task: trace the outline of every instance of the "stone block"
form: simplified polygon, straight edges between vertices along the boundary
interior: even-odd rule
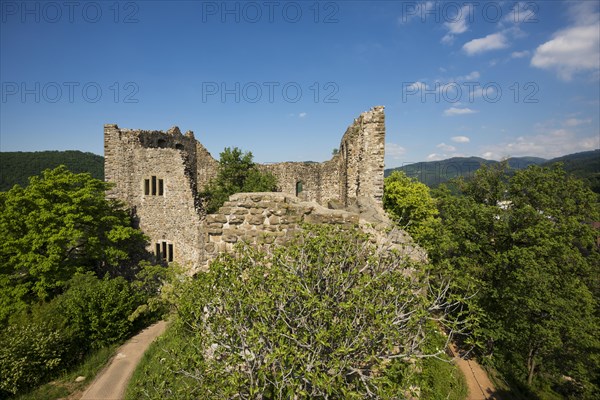
[[[215,243],[207,243],[204,248],[207,253],[214,253],[217,249],[217,247]]]
[[[228,217],[228,221],[229,225],[238,225],[243,223],[244,221],[244,217],[239,215],[237,215],[233,214],[235,215],[231,215]]]
[[[235,235],[223,235],[223,241],[227,243],[235,243],[238,241],[238,237]]]
[[[240,234],[241,230],[240,229],[226,228],[228,229],[223,229],[223,235],[234,235],[236,236]]]
[[[261,215],[250,215],[246,220],[249,224],[254,225],[260,225],[264,223],[265,219],[266,218]]]
[[[300,222],[301,220],[300,216],[296,215],[289,215],[289,214],[281,217],[280,220],[282,224],[295,224]]]
[[[232,207],[223,205],[225,206],[223,206],[221,207],[218,212],[223,215],[227,215],[231,213]],[[226,202],[225,204],[227,204]]]
[[[254,202],[246,198],[245,199],[241,199],[235,203],[237,207],[248,208],[254,207]]]
[[[271,201],[262,200],[256,203],[256,207],[267,209],[278,208],[279,206],[279,204],[275,202]]]

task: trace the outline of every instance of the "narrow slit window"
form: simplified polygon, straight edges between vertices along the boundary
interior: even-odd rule
[[[298,196],[303,190],[303,185],[302,181],[297,181],[296,184],[296,196]]]
[[[156,176],[152,176],[152,195],[154,196],[156,195],[157,187],[157,182]]]
[[[162,242],[162,257],[163,259],[167,259],[167,244],[166,242]]]
[[[163,179],[159,179],[158,182],[158,194],[159,196],[163,196],[164,192],[164,181]]]
[[[149,179],[145,179],[144,182],[144,193],[146,196],[150,195],[150,181]]]
[[[171,262],[173,261],[173,244],[168,244],[168,261]]]
[[[161,252],[160,243],[156,243],[155,248],[156,257],[159,261],[161,258]]]

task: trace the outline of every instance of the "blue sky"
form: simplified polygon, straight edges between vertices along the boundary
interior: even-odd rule
[[[124,128],[165,130],[176,124],[182,131],[191,130],[216,158],[226,145],[253,151],[256,162],[327,160],[353,118],[376,105],[386,105],[386,167],[456,156],[480,156],[493,159],[527,155],[548,158],[600,147],[600,9],[598,1],[481,1],[477,2],[361,1],[132,1],[26,2],[1,0],[0,79],[2,84],[0,120],[0,147],[1,151],[80,150],[103,154],[103,123],[115,123]]]

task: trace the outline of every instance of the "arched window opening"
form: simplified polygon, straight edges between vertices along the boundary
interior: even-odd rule
[[[297,181],[296,184],[296,196],[300,196],[299,195],[303,190],[303,182],[301,181]]]

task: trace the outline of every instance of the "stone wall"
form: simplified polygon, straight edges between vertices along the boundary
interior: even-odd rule
[[[122,201],[133,210],[140,227],[150,238],[149,250],[168,262],[174,261],[193,270],[224,249],[228,250],[238,240],[256,241],[263,240],[283,241],[296,229],[299,221],[321,223],[357,223],[359,216],[339,210],[334,211],[318,206],[356,207],[360,199],[366,199],[380,209],[383,192],[385,120],[383,107],[375,107],[369,111],[361,114],[347,129],[340,142],[339,153],[324,163],[281,163],[258,166],[264,171],[272,172],[278,179],[278,194],[233,197],[218,215],[206,216],[198,193],[217,175],[218,163],[189,130],[184,136],[176,126],[166,132],[123,129],[112,123],[104,126],[105,178],[114,185],[107,196]]]
[[[260,166],[261,170],[273,173],[278,179],[279,191],[292,194],[296,194],[303,199],[317,202],[325,206],[331,201],[337,201],[347,206],[353,205],[358,197],[371,197],[381,204],[383,193],[384,163],[385,149],[385,124],[384,107],[380,106],[361,114],[347,129],[341,140],[338,154],[333,156],[331,160],[321,163],[296,163],[292,162],[278,163]],[[301,182],[302,192],[298,194],[299,184]]]
[[[210,261],[223,252],[230,252],[236,243],[244,242],[253,245],[260,245],[268,251],[270,246],[283,244],[292,239],[303,223],[318,224],[333,224],[348,228],[359,226],[366,232],[370,234],[373,241],[390,244],[397,250],[409,258],[420,262],[426,259],[425,253],[413,243],[411,238],[402,231],[388,230],[392,225],[385,215],[376,212],[376,219],[369,212],[359,213],[328,209],[315,202],[301,201],[296,196],[284,193],[239,193],[234,195],[220,208],[218,213],[207,215],[203,225],[205,258],[201,264],[201,269],[206,269]]]
[[[115,198],[125,202],[134,212],[140,227],[150,238],[149,250],[166,261],[172,260],[191,268],[198,265],[198,261],[203,258],[199,227],[203,216],[203,210],[197,192],[196,163],[196,141],[190,131],[183,136],[176,127],[166,132],[119,129],[117,125],[105,125],[105,178],[115,186],[108,192],[108,198]],[[156,244],[160,247],[157,255]],[[162,191],[159,185],[162,180]]]

